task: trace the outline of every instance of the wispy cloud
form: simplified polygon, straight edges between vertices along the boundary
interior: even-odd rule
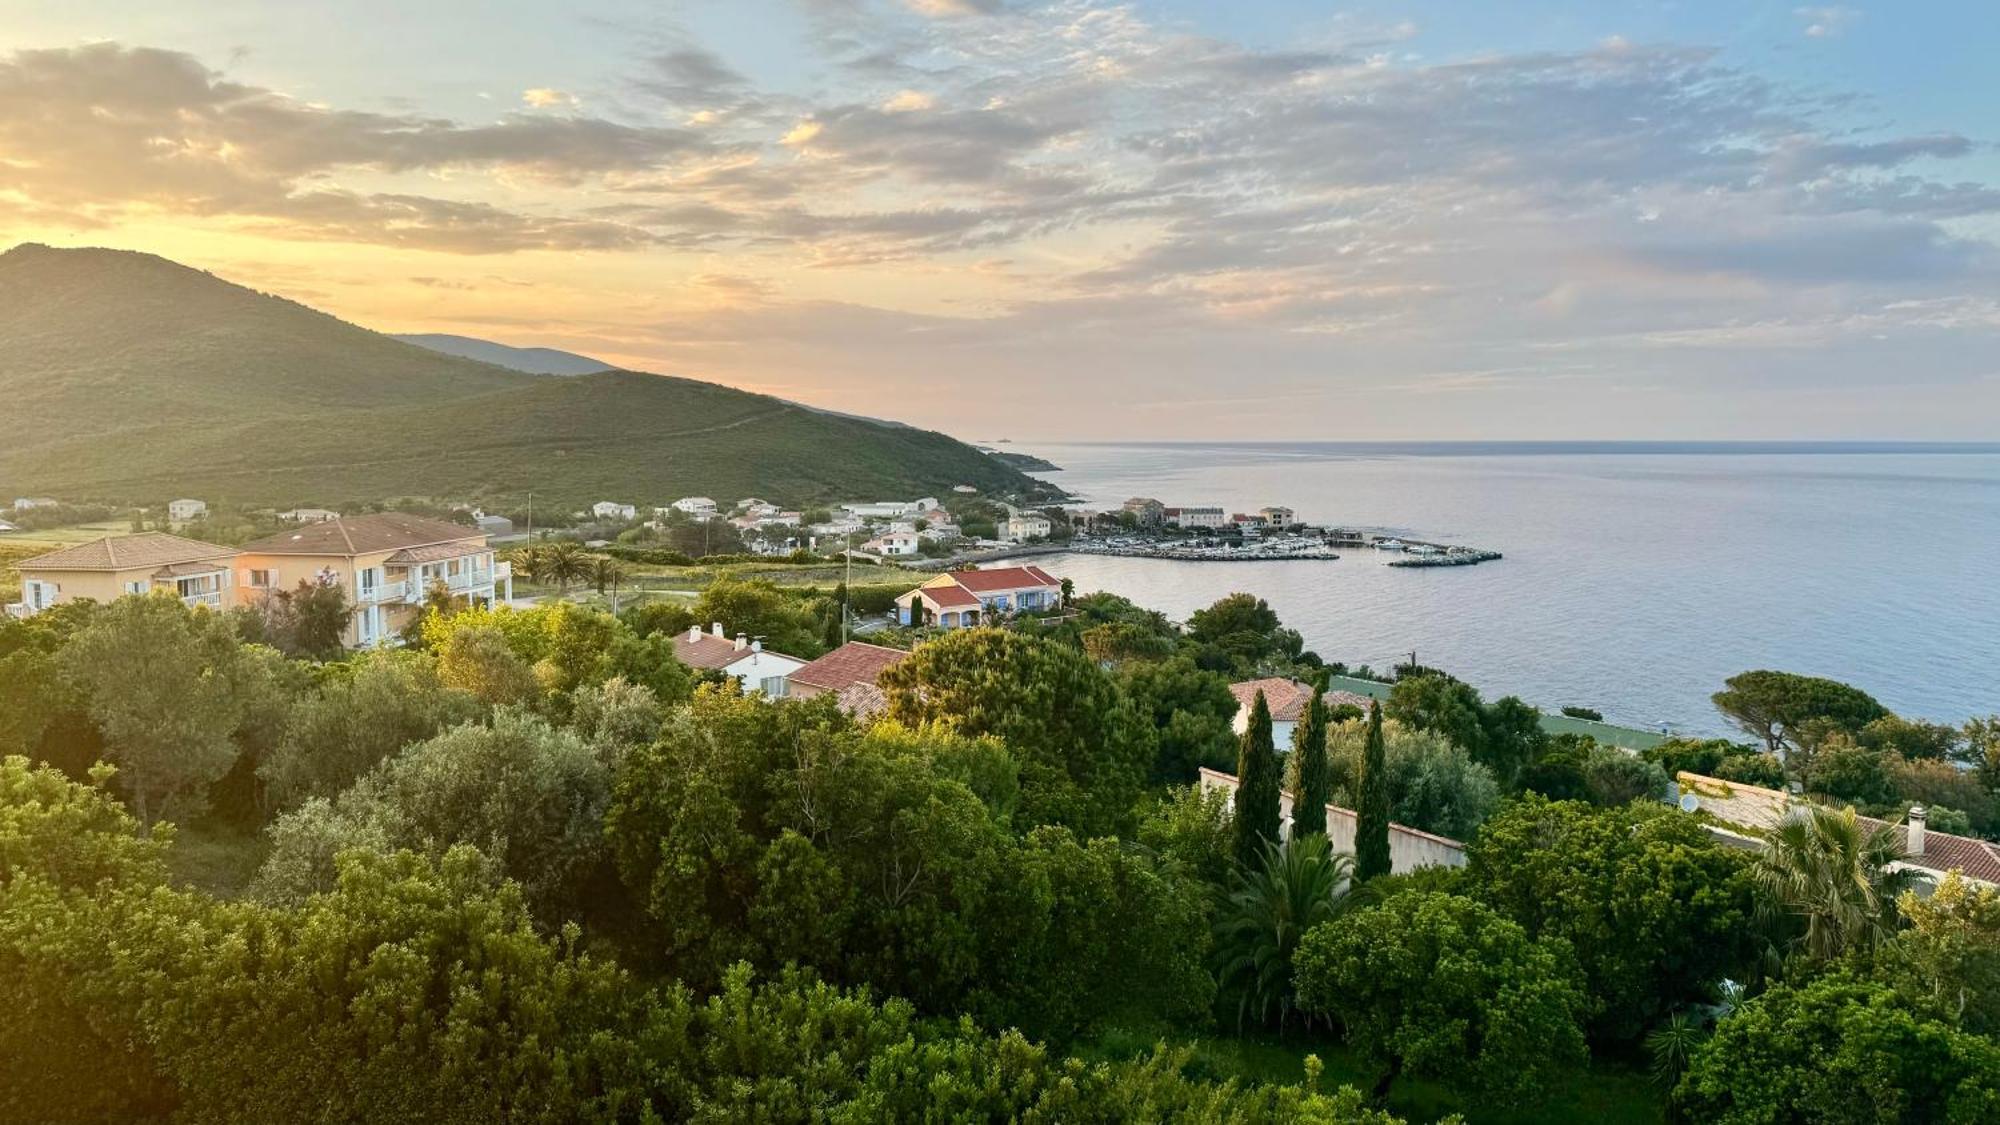
[[[1794,16],[1800,21],[1803,35],[1810,38],[1830,38],[1839,36],[1863,14],[1859,10],[1847,7],[1833,6],[1801,7],[1794,9]]]

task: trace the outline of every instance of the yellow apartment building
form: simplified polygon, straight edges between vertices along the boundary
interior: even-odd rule
[[[420,614],[426,593],[437,585],[477,605],[511,598],[511,568],[497,560],[485,534],[474,528],[404,513],[391,512],[329,519],[287,530],[243,545],[235,556],[239,600],[246,603],[305,581],[340,585],[354,609],[345,640],[351,648],[387,643]]]
[[[127,594],[143,594],[162,589],[173,591],[187,603],[221,610],[233,606],[233,549],[163,533],[154,532],[102,538],[27,559],[17,564],[23,584],[23,601],[7,609],[19,615],[32,615],[62,603],[86,599],[107,603]]]

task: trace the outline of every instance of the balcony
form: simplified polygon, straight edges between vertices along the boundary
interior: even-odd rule
[[[465,570],[448,578],[448,586],[452,591],[457,592],[473,589],[482,589],[493,584],[496,570],[490,569]]]
[[[356,599],[361,604],[379,604],[404,600],[409,596],[410,584],[406,581],[380,582],[371,587],[360,587]]]
[[[189,607],[203,606],[219,611],[223,605],[221,591],[211,591],[183,596],[181,600]]]

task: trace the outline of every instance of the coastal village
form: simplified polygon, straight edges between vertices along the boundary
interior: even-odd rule
[[[1008,564],[1006,555],[1065,551],[1182,560],[1333,559],[1333,546],[1392,554],[1390,565],[1428,559],[1441,566],[1497,558],[1497,554],[1362,531],[1306,525],[1283,505],[1237,514],[1215,506],[1176,507],[1139,496],[1114,509],[1026,511],[1002,504],[997,537],[969,536],[938,498],[840,503],[810,522],[804,513],[750,497],[725,510],[709,497],[691,496],[641,512],[639,505],[603,500],[573,515],[584,527],[727,523],[760,558],[803,558],[827,545],[832,558],[913,568],[882,619],[854,625],[892,628],[905,639],[901,647],[848,637],[821,655],[795,655],[766,647],[765,638],[700,621],[671,636],[671,650],[681,664],[745,694],[771,700],[833,696],[841,710],[865,722],[885,713],[880,677],[929,637],[966,629],[1063,619],[1073,595],[1067,580],[1035,563]],[[340,591],[347,610],[339,641],[354,651],[399,645],[435,606],[527,608],[561,594],[516,595],[514,567],[503,544],[534,545],[509,519],[469,508],[454,520],[396,511],[347,514],[304,506],[275,513],[283,529],[228,547],[159,530],[99,536],[15,562],[22,597],[4,606],[6,616],[26,619],[68,603],[168,592],[188,606],[215,612],[258,607],[297,584]],[[1717,839],[1751,848],[1795,806],[1796,794],[1681,771],[1660,799],[1702,819]],[[1925,809],[1917,805],[1904,818],[1897,864],[1933,880],[1953,872],[1978,884],[2000,886],[2000,844],[1927,828]],[[1232,683],[1235,734],[1243,735],[1254,709],[1264,707],[1277,746],[1289,747],[1317,689],[1296,679],[1266,677]],[[1390,850],[1395,872],[1466,863],[1464,842],[1402,824],[1390,825]],[[1665,733],[1546,713],[1541,722],[1552,733],[1580,733],[1624,753],[1637,754],[1666,741]],[[1358,715],[1388,697],[1390,683],[1335,674],[1319,691],[1320,705]],[[1337,850],[1353,849],[1356,812],[1329,803],[1325,830]],[[163,506],[168,527],[184,527],[209,515],[208,503],[183,497]],[[1198,771],[1201,789],[1232,795],[1239,779],[1206,765]],[[21,497],[11,509],[20,515],[61,509],[54,497]],[[573,528],[557,533],[545,525],[534,543],[575,542]],[[982,564],[956,565],[957,554],[977,554]],[[613,540],[591,539],[584,546],[611,549]],[[1290,824],[1292,795],[1285,793],[1284,821]],[[943,570],[924,578],[926,562]]]

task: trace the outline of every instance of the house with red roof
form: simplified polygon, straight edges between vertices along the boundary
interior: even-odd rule
[[[878,682],[881,674],[908,656],[906,651],[859,641],[850,641],[792,672],[788,681],[790,698],[805,699],[824,694],[836,694],[841,709],[858,718],[870,719],[886,711],[886,698]]]
[[[1681,771],[1676,776],[1680,808],[1691,813],[1708,814],[1711,832],[1738,846],[1752,846],[1795,813],[1807,800],[1782,791]],[[1984,886],[2000,886],[2000,845],[1985,840],[1928,829],[1926,808],[1914,805],[1899,823],[1856,814],[1855,819],[1870,834],[1893,828],[1901,858],[1889,866],[1914,869],[1922,879],[1934,884],[1952,873]]]
[[[1044,612],[1061,606],[1061,581],[1035,565],[954,571],[939,575],[897,599],[899,624],[915,626],[933,626],[947,629],[975,626],[984,620],[1021,612]]]
[[[1256,695],[1263,694],[1272,719],[1274,745],[1281,753],[1291,748],[1297,726],[1302,722],[1312,697],[1312,686],[1298,681],[1282,678],[1264,678],[1232,683],[1229,688],[1239,707],[1233,719],[1233,729],[1239,736],[1246,730]],[[1345,706],[1354,707],[1366,712],[1372,700],[1351,692],[1335,690],[1324,694],[1323,703],[1329,710]]]

